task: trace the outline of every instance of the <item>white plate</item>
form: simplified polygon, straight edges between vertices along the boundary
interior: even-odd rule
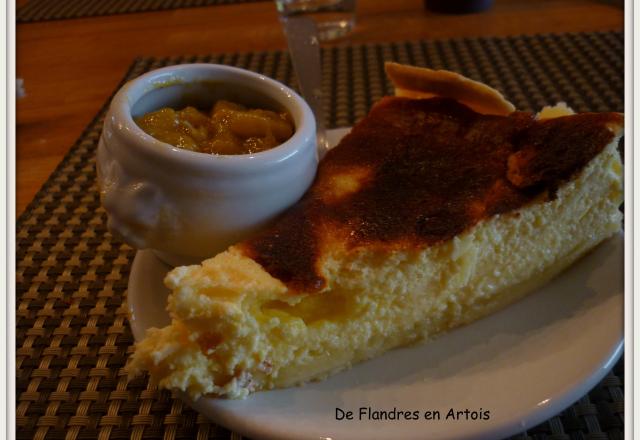
[[[189,404],[213,421],[252,438],[283,439],[447,439],[497,439],[530,428],[556,414],[581,397],[601,380],[621,355],[623,346],[623,237],[619,234],[601,245],[543,288],[502,311],[427,343],[394,350],[323,381],[296,388],[256,393],[245,400],[203,398]],[[161,281],[169,268],[148,251],[139,251],[135,257],[129,281],[128,302],[131,312],[131,327],[136,340],[141,340],[147,327],[163,327],[170,321],[165,309],[167,292]],[[373,410],[403,410],[420,412],[421,420],[358,420],[359,407],[369,407]],[[444,418],[452,407],[456,411],[489,411],[489,420],[453,420]],[[353,411],[355,420],[336,420],[336,408]],[[440,411],[441,420],[424,420],[424,411]],[[334,130],[329,133],[334,142],[344,134],[345,130]]]

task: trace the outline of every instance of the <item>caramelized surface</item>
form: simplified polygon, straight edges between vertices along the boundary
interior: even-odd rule
[[[316,180],[303,199],[285,214],[272,228],[240,245],[240,249],[294,291],[317,291],[326,286],[326,282],[319,270],[322,260],[331,253],[351,251],[366,246],[384,247],[390,250],[426,246],[450,239],[488,216],[512,211],[539,197],[548,197],[564,181],[569,179],[603,149],[614,138],[608,124],[622,125],[622,115],[616,113],[582,114],[537,122],[531,113],[515,112],[508,116],[482,115],[451,99],[438,98],[418,100],[388,96],[379,102],[365,118],[322,160]]]

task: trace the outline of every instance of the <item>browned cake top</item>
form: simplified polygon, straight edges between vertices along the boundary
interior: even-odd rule
[[[559,184],[570,178],[611,142],[614,136],[607,124],[622,125],[622,115],[615,113],[587,113],[539,121],[531,113],[515,112],[508,116],[482,115],[453,100],[444,98],[418,99],[388,97],[379,102],[365,118],[321,162],[316,180],[307,194],[270,229],[240,245],[240,249],[294,291],[319,291],[327,284],[319,269],[328,252],[350,251],[366,245],[391,249],[420,248],[448,240],[485,218],[519,208],[539,196],[552,195]]]

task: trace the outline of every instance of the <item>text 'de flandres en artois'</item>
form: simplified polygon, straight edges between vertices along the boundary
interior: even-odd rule
[[[394,421],[425,420],[476,421],[489,420],[491,416],[490,411],[480,408],[473,410],[467,408],[461,409],[451,408],[447,410],[427,410],[405,409],[399,409],[395,407],[391,409],[378,409],[370,407],[359,407],[356,411],[337,407],[335,409],[335,419],[339,421]]]

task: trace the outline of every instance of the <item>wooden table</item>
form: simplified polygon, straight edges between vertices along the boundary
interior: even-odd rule
[[[286,47],[273,2],[257,2],[241,4],[26,24],[17,25],[17,76],[24,79],[27,96],[17,102],[17,215],[21,213],[70,147],[116,87],[134,58],[139,55],[160,56],[282,49]],[[347,42],[360,43],[364,42],[490,35],[499,36],[534,33],[618,30],[623,28],[624,14],[619,2],[588,0],[497,0],[492,9],[484,13],[459,16],[440,15],[426,12],[421,0],[358,0],[357,28]]]

